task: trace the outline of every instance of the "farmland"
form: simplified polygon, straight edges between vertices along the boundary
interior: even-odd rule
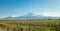
[[[60,20],[0,20],[0,31],[60,31]]]

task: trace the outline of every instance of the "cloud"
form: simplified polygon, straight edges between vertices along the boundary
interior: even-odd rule
[[[56,17],[60,17],[60,13],[54,12],[45,12],[41,14],[44,16],[49,16]]]
[[[17,17],[14,15],[10,16],[13,17]]]
[[[42,14],[41,13],[35,12],[33,12],[33,16],[37,16]]]
[[[56,17],[60,17],[60,13],[58,12],[42,12],[44,13],[33,12],[34,16],[40,15],[45,16],[49,16]]]

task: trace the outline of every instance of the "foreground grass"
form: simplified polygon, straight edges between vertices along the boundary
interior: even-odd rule
[[[60,21],[58,20],[0,20],[0,31],[60,31]]]

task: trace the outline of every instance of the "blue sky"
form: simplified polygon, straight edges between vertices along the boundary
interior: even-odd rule
[[[12,15],[19,16],[24,15],[28,13],[34,12],[44,14],[44,12],[46,16],[48,12],[49,15],[52,15],[54,14],[55,15],[59,15],[60,17],[59,12],[60,14],[60,0],[0,0],[0,18],[2,18]],[[51,13],[52,14],[50,14],[50,13]]]

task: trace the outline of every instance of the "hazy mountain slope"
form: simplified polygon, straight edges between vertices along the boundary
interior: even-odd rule
[[[60,17],[55,17],[47,16],[49,17],[40,15],[36,15],[33,13],[29,13],[27,14],[22,16],[14,17],[8,16],[10,17],[3,18],[3,20],[22,20],[20,19],[24,20],[23,19],[29,20],[27,19],[59,19]]]

